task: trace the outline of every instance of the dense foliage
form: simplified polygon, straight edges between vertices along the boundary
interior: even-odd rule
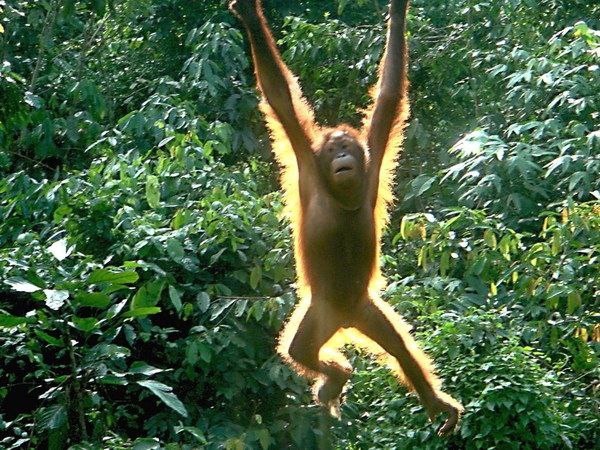
[[[397,202],[386,234],[383,263],[390,284],[383,296],[413,324],[419,341],[434,358],[448,390],[467,406],[460,432],[446,440],[437,437],[418,402],[374,361],[348,348],[355,369],[339,423],[311,405],[309,388],[273,353],[277,333],[295,301],[293,262],[266,131],[260,118],[246,43],[222,0],[0,0],[0,448],[99,449],[283,449],[593,448],[600,440],[599,393],[600,309],[600,4],[586,0],[455,0],[414,0],[410,18],[412,116],[398,172]],[[287,63],[299,75],[322,123],[359,122],[356,109],[365,108],[384,40],[385,0],[345,1],[265,1]]]

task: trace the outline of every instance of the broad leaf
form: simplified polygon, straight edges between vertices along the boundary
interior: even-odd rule
[[[255,265],[250,274],[250,285],[253,289],[257,289],[258,285],[262,278],[262,269],[259,265]]]
[[[43,430],[50,430],[59,428],[66,423],[67,415],[67,411],[65,406],[60,404],[47,407],[43,407],[40,411],[38,417],[38,421],[37,425]]]
[[[145,380],[136,382],[140,385],[150,390],[154,394],[162,400],[165,404],[184,417],[188,416],[187,410],[183,404],[172,391],[171,387],[159,382],[151,380]]]
[[[25,317],[14,316],[9,314],[4,314],[0,313],[0,327],[8,328],[12,328],[17,326],[28,322],[28,319]]]
[[[89,317],[91,318],[85,318],[73,317],[73,322],[76,327],[77,328],[85,332],[90,332],[97,328],[98,320],[95,318]]]
[[[197,294],[197,303],[199,308],[201,312],[206,312],[208,309],[210,305],[210,299],[209,295],[205,292],[201,292]]]
[[[180,263],[185,256],[185,252],[183,247],[180,241],[173,238],[167,239],[167,251],[169,255],[173,261]]]
[[[30,293],[35,292],[41,290],[41,288],[24,279],[20,277],[13,277],[6,280],[5,279],[5,283],[10,286],[13,290],[21,292],[26,292]]]
[[[181,311],[182,307],[181,295],[178,290],[174,287],[173,286],[169,286],[169,296],[173,305],[178,312]]]
[[[143,308],[139,308],[133,309],[122,314],[123,317],[141,317],[154,314],[161,312],[161,308],[159,307],[141,307]]]
[[[157,177],[152,175],[148,175],[146,183],[146,199],[148,203],[151,208],[155,208],[159,206],[160,202],[160,189],[159,182]]]
[[[125,271],[113,272],[106,269],[97,269],[90,274],[88,281],[91,284],[95,284],[105,282],[109,282],[115,284],[126,284],[135,283],[139,279],[139,275],[134,271]]]
[[[75,301],[79,306],[93,307],[100,308],[105,308],[110,305],[111,301],[110,297],[103,293],[96,292],[92,293],[83,292],[76,294]]]
[[[141,361],[137,361],[132,363],[129,369],[129,373],[136,374],[140,374],[149,376],[165,371],[163,370],[150,365],[145,362]]]
[[[165,280],[159,280],[155,281],[151,281],[146,283],[141,287],[138,290],[134,296],[131,305],[131,309],[135,309],[143,307],[154,306],[157,304],[160,299],[161,294],[165,284]]]
[[[69,296],[69,292],[65,290],[51,290],[45,289],[44,293],[46,297],[45,303],[50,309],[57,310],[61,308]]]
[[[67,248],[67,239],[62,239],[55,242],[50,246],[46,249],[59,261],[61,261],[68,257],[71,253],[73,251],[74,247]]]

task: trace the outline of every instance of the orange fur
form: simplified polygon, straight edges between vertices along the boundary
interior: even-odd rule
[[[339,416],[339,402],[352,368],[339,349],[349,342],[373,354],[392,369],[403,384],[418,393],[431,418],[441,411],[449,412],[449,417],[439,433],[451,431],[459,421],[463,406],[440,390],[441,383],[434,373],[432,362],[419,348],[410,334],[410,328],[393,308],[378,297],[385,283],[379,264],[381,237],[389,218],[388,211],[393,199],[393,182],[397,159],[409,110],[407,98],[407,48],[404,39],[404,30],[408,1],[390,1],[390,17],[385,54],[380,65],[378,82],[371,92],[375,104],[365,115],[361,132],[345,124],[332,128],[320,127],[315,121],[313,111],[303,97],[299,84],[282,60],[262,11],[260,2],[230,0],[230,9],[242,19],[249,35],[258,84],[263,96],[260,106],[270,131],[275,155],[281,169],[280,180],[284,192],[285,212],[291,223],[297,272],[297,289],[300,301],[280,335],[277,351],[299,374],[315,379],[315,399],[328,408],[332,415]],[[301,230],[304,212],[300,197],[299,158],[304,159],[308,140],[313,152],[319,152],[333,131],[341,130],[351,135],[364,147],[368,179],[368,196],[362,206],[373,206],[372,218],[365,218],[363,213],[358,240],[361,232],[371,233],[371,225],[375,228],[375,248],[371,252],[372,234],[364,241],[370,248],[363,260],[352,261],[347,265],[369,261],[370,267],[363,264],[355,267],[363,276],[368,269],[368,280],[353,297],[358,311],[348,313],[347,308],[329,305],[326,298],[312,304],[311,291],[307,276],[308,270],[322,269],[325,258],[337,258],[337,249],[329,249],[321,255],[316,251],[310,264],[303,252],[305,247]],[[277,109],[298,147],[296,155],[283,125],[273,108]],[[342,275],[340,266],[328,275],[334,278]],[[338,226],[345,226],[349,222],[333,216]],[[357,328],[336,329],[341,324],[354,324]],[[316,348],[330,333],[335,334],[315,352]],[[397,356],[392,358],[375,339]],[[366,294],[372,303],[364,302],[358,297]],[[307,235],[314,235],[317,224],[307,231]],[[329,213],[326,206],[313,212]],[[401,361],[411,379],[400,368]],[[358,316],[360,308],[364,308],[364,317]],[[374,149],[372,154],[367,143],[373,143]],[[362,328],[373,340],[357,330]],[[318,277],[313,278],[320,283],[327,283]],[[314,245],[320,245],[318,239],[314,239]],[[321,201],[320,196],[310,200]],[[376,182],[377,192],[372,191]],[[332,286],[339,286],[340,279]]]
[[[302,246],[300,242],[301,236],[299,232],[302,215],[300,204],[298,167],[294,151],[282,125],[264,97],[260,106],[266,118],[267,125],[270,130],[274,153],[281,168],[280,179],[284,193],[285,213],[291,223],[297,272],[297,290],[301,301],[279,337],[278,352],[300,373],[311,378],[318,378],[320,375],[300,366],[288,356],[288,349],[302,319],[310,303],[310,287],[306,280],[305,261],[301,252]],[[388,210],[393,200],[393,180],[399,151],[403,138],[403,132],[409,111],[408,103],[404,101],[399,106],[399,113],[388,142],[381,166],[377,200],[374,212],[376,229],[377,253],[369,284],[369,295],[394,326],[421,367],[428,380],[436,391],[440,384],[439,379],[433,375],[433,366],[429,359],[418,347],[409,332],[410,328],[390,306],[379,299],[379,293],[386,283],[379,266],[379,256],[381,236],[389,217]],[[339,330],[321,349],[320,360],[333,360],[345,367],[348,363],[337,349],[348,343],[352,343],[372,354],[392,369],[402,383],[411,388],[396,359],[388,354],[375,342],[354,328]],[[321,127],[315,123],[314,114],[303,97],[297,81],[289,72],[288,77],[294,108],[306,133],[316,151],[322,141],[333,129]],[[335,129],[342,129],[353,135],[366,149],[366,132],[360,133],[349,126],[343,125]],[[370,111],[365,117],[363,130],[368,130],[372,114]],[[378,92],[377,88],[372,91],[375,98]]]

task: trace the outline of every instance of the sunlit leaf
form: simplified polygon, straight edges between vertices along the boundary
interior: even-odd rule
[[[76,328],[82,331],[86,332],[90,332],[97,328],[98,320],[92,317],[88,318],[73,317],[73,322]]]
[[[140,307],[142,308],[138,308],[130,310],[122,314],[123,317],[144,317],[144,316],[156,314],[161,312],[161,308],[159,307]]]
[[[46,298],[45,302],[48,307],[53,310],[57,310],[61,308],[69,297],[69,292],[65,290],[53,290],[45,289],[44,292]]]
[[[146,182],[146,199],[148,203],[151,208],[157,208],[160,203],[160,188],[159,181],[157,177],[152,175],[148,175]]]
[[[34,108],[39,109],[43,107],[43,102],[42,98],[28,91],[26,91],[24,99],[26,104],[33,107]]]
[[[30,293],[35,292],[41,290],[41,288],[26,280],[20,277],[12,277],[6,280],[5,279],[5,284],[9,285],[13,290],[21,292],[26,292]]]
[[[59,261],[61,261],[68,257],[71,253],[73,251],[74,247],[67,248],[67,239],[62,239],[55,242],[50,246],[48,247],[48,251]]]
[[[175,136],[170,136],[165,138],[159,142],[158,147],[160,148],[166,145],[170,142],[175,139]]]
[[[486,229],[484,233],[484,241],[488,247],[492,249],[496,249],[497,246],[497,242],[496,237],[493,231],[489,229]]]
[[[573,291],[568,294],[567,301],[567,312],[568,314],[572,314],[581,306],[582,302],[581,296],[578,291]]]
[[[228,299],[226,300],[221,302],[221,304],[213,310],[213,311],[210,318],[211,320],[215,320],[217,318],[228,308],[235,302],[235,299]]]
[[[131,305],[130,304],[131,309],[136,309],[142,307],[155,306],[159,301],[165,284],[165,280],[158,280],[152,281],[146,283],[140,287],[134,296]]]
[[[134,271],[119,271],[113,272],[107,269],[97,269],[91,273],[87,281],[91,284],[96,284],[104,282],[109,282],[115,284],[126,284],[135,283],[139,279],[139,275]]]
[[[441,256],[440,261],[440,275],[444,277],[445,276],[447,275],[448,270],[450,266],[449,261],[450,263],[450,256],[448,251],[444,251]]]
[[[154,367],[150,365],[143,361],[136,361],[132,363],[129,369],[129,372],[135,374],[140,374],[148,376],[154,375],[154,374],[163,372],[165,370]]]
[[[141,386],[147,388],[168,406],[184,417],[188,416],[187,410],[183,404],[172,391],[171,387],[159,382],[151,380],[145,380],[136,382]]]
[[[8,328],[12,328],[17,326],[28,322],[28,319],[26,317],[12,316],[14,315],[0,313],[0,327]]]
[[[401,218],[400,230],[400,234],[404,240],[405,239],[407,238],[407,228],[408,220],[406,216],[403,216],[402,220]]]

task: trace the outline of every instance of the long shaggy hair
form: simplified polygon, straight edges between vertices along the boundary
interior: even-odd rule
[[[310,288],[306,276],[306,262],[302,253],[300,226],[302,222],[302,210],[300,200],[298,167],[296,157],[282,124],[264,97],[260,106],[266,118],[267,125],[270,131],[274,153],[280,167],[280,182],[284,192],[285,214],[290,221],[292,230],[297,274],[297,290],[300,301],[279,337],[278,352],[301,374],[314,378],[319,376],[288,357],[288,349],[310,304]],[[386,303],[379,299],[379,293],[386,283],[379,266],[380,244],[383,230],[389,219],[389,208],[394,199],[393,192],[393,182],[397,159],[404,135],[404,130],[409,111],[405,84],[396,113],[396,118],[387,143],[380,171],[377,199],[374,211],[374,218],[377,247],[368,287],[368,292],[371,299],[384,314],[402,338],[406,346],[421,367],[424,374],[434,389],[438,390],[441,382],[433,373],[433,366],[430,360],[419,348],[410,334],[410,326]],[[334,361],[342,367],[349,367],[348,360],[337,350],[347,343],[351,343],[376,356],[378,360],[390,367],[401,382],[411,389],[413,388],[394,357],[388,354],[375,342],[353,328],[339,330],[320,350],[319,357],[320,361]],[[316,124],[312,110],[304,98],[297,80],[286,67],[283,67],[289,86],[295,112],[308,139],[313,145],[313,151],[319,148],[318,144],[333,130]],[[373,116],[373,110],[366,111],[361,132],[343,124],[335,129],[342,129],[353,135],[362,144],[363,148],[367,148],[367,135]],[[378,83],[371,92],[372,98],[377,98],[380,87]]]

